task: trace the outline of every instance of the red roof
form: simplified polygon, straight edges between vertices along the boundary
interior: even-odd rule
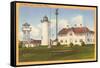
[[[85,33],[91,31],[86,27],[79,27],[77,28],[72,28],[75,34],[76,33]]]
[[[58,34],[61,35],[66,34],[70,31],[72,31],[76,34],[85,33],[90,32],[94,33],[95,32],[91,31],[86,27],[74,27],[70,28],[64,28],[61,30],[60,30]]]

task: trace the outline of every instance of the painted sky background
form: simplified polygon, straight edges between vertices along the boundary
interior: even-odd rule
[[[19,20],[19,25],[20,37],[22,40],[22,24],[26,23],[25,22],[29,23],[32,27],[33,29],[31,33],[32,34],[31,37],[35,39],[41,39],[41,20],[45,15],[48,16],[48,17],[51,22],[51,27],[52,25],[51,29],[53,30],[51,33],[51,37],[55,38],[55,17],[56,19],[55,12],[55,8],[39,8],[23,6],[24,7],[20,7],[19,12],[19,18],[18,16]],[[75,9],[59,8],[59,14],[58,18],[59,24],[59,30],[60,30],[68,25],[70,26],[68,27],[74,27],[74,24],[80,25],[78,24],[83,24],[83,26],[87,26],[89,29],[93,30],[94,24],[94,11],[92,10],[85,10]]]

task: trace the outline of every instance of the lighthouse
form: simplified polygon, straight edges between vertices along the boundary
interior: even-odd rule
[[[42,31],[41,44],[43,46],[49,46],[50,42],[49,37],[49,27],[50,23],[47,16],[44,16],[42,20],[41,19],[42,27]]]
[[[31,29],[30,24],[26,23],[25,22],[22,26],[23,38],[23,45],[24,43],[23,47],[29,47],[30,45],[30,35]]]

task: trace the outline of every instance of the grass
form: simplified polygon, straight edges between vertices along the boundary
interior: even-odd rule
[[[22,62],[39,61],[44,61],[59,60],[70,60],[85,59],[93,59],[94,57],[94,45],[89,45],[81,47],[81,46],[68,47],[64,45],[65,46],[54,46],[51,48],[47,48],[47,46],[42,46],[31,48],[19,48],[19,61]]]

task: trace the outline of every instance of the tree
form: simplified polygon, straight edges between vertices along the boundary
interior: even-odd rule
[[[60,42],[57,42],[57,46],[60,46],[61,45]]]
[[[69,44],[71,48],[72,47],[74,46],[72,42]]]
[[[85,46],[86,45],[84,41],[81,41],[81,46]]]

